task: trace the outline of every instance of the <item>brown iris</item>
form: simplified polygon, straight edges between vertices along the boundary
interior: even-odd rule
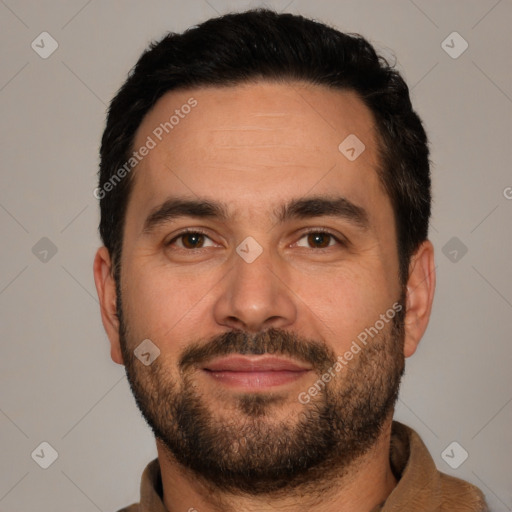
[[[329,234],[324,233],[320,232],[315,232],[317,233],[312,233],[308,234],[308,243],[312,244],[313,245],[320,245],[320,248],[325,248],[329,246],[331,235]]]
[[[182,240],[183,246],[187,248],[188,249],[194,249],[199,248],[198,245],[203,245],[199,242],[204,242],[204,235],[200,233],[186,233],[182,235]],[[190,246],[189,246],[187,241],[185,240],[191,241],[192,239],[192,242]]]

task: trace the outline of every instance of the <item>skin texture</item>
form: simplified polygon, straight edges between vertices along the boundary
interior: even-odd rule
[[[150,372],[165,371],[168,381],[185,387],[178,363],[186,349],[237,329],[254,335],[272,327],[321,344],[329,354],[343,355],[362,331],[371,326],[401,297],[393,208],[379,180],[376,139],[372,114],[354,93],[305,84],[260,82],[225,88],[204,88],[166,93],[146,117],[137,132],[134,148],[141,147],[156,127],[193,96],[198,105],[173,128],[137,166],[133,191],[127,209],[121,264],[121,289],[123,316],[127,325],[125,356],[147,337],[160,348],[160,357],[140,382],[151,383]],[[320,501],[312,486],[271,496],[238,494],[217,489],[177,463],[161,441],[156,439],[164,487],[164,501],[169,510],[222,510],[367,511],[385,500],[396,483],[388,462],[391,410],[371,446],[347,467],[332,465],[314,485],[323,493]],[[426,240],[413,255],[406,289],[404,331],[399,348],[405,358],[413,354],[427,326],[435,287],[433,248]],[[307,197],[328,197],[341,196],[365,210],[368,221],[366,229],[349,220],[326,216],[277,222],[273,212],[289,200]],[[123,365],[115,283],[109,253],[103,246],[96,254],[94,269],[103,322],[111,344],[111,358]],[[144,232],[144,223],[149,214],[171,195],[194,199],[208,199],[225,203],[229,216],[227,220],[183,217],[158,225],[149,233]],[[187,382],[217,421],[246,421],[237,390],[215,382],[198,369],[189,373]],[[296,425],[306,408],[296,398],[318,380],[319,372],[311,371],[279,387],[279,405],[268,405],[265,427],[283,424]],[[166,246],[185,228],[199,228],[207,235],[200,250],[187,251],[183,237]],[[367,149],[351,163],[337,148],[349,134],[356,134]],[[243,260],[235,249],[250,235],[263,250],[251,264]],[[329,387],[340,394],[357,380],[357,371],[341,371]],[[305,231],[310,228],[325,228],[344,243],[327,238],[324,249],[319,249]],[[368,355],[367,364],[374,374],[389,371],[390,365]],[[393,353],[389,324],[378,339]],[[347,368],[357,369],[364,355],[356,355]]]

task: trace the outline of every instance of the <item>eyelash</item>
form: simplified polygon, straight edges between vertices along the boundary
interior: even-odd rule
[[[330,236],[332,238],[341,246],[343,247],[348,244],[343,240],[330,231],[324,228],[312,228],[302,233],[299,240],[310,234],[315,234],[319,233]],[[211,239],[206,232],[198,228],[190,229],[192,228],[188,228],[182,231],[164,245],[171,246],[175,241],[188,234],[199,234]],[[329,246],[324,248],[309,248],[313,251],[318,252],[323,252],[328,250],[334,246]],[[177,248],[182,251],[191,252],[200,251],[206,248],[189,249]]]

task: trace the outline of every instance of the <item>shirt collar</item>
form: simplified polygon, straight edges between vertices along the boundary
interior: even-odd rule
[[[144,470],[141,480],[140,494],[141,496],[138,512],[168,512],[163,502],[163,492],[160,467],[158,457],[149,463]]]

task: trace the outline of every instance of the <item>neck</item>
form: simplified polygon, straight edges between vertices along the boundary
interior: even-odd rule
[[[282,491],[274,495],[244,495],[221,492],[211,483],[198,478],[196,474],[176,462],[161,441],[157,439],[157,448],[162,477],[164,503],[168,511],[180,510],[208,512],[276,512],[280,511],[309,512],[368,512],[386,500],[397,483],[390,466],[389,456],[391,427],[391,418],[386,423],[379,438],[372,448],[340,473],[326,470],[324,480],[318,483],[316,491],[310,488],[304,489],[300,487]]]

